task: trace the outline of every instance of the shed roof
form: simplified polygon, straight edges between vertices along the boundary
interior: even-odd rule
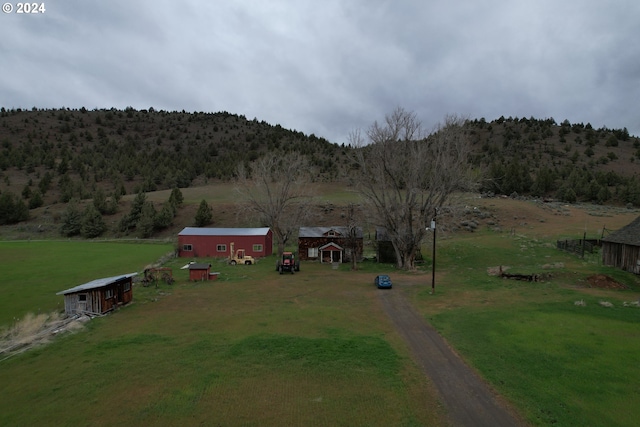
[[[640,246],[640,216],[633,221],[627,225],[603,238],[602,241],[606,242],[624,244],[635,246]]]
[[[391,241],[390,237],[388,235],[387,229],[383,227],[376,227],[376,241],[382,242],[386,242]]]
[[[190,263],[188,267],[189,270],[206,270],[210,268],[211,266],[211,264],[201,263]]]
[[[186,227],[177,235],[182,236],[266,236],[270,230],[269,227],[253,228],[214,228],[192,227]]]
[[[329,227],[300,227],[298,235],[299,238],[320,237],[327,237],[326,234],[332,230],[342,235],[340,236],[329,236],[332,237],[347,237],[348,233],[348,227],[344,226],[333,226]],[[356,238],[363,238],[363,232],[362,227],[356,227]]]
[[[102,287],[107,286],[116,282],[120,280],[130,278],[138,274],[136,273],[131,273],[122,275],[104,278],[94,280],[90,282],[56,293],[56,295],[69,294]]]

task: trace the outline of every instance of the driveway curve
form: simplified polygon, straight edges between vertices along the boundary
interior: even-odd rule
[[[400,290],[378,290],[378,296],[386,313],[391,319],[399,333],[407,343],[415,360],[434,384],[447,411],[451,425],[455,426],[494,427],[526,426],[470,367],[466,365],[441,336],[413,308]]]

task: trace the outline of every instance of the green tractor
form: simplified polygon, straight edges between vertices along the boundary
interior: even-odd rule
[[[281,275],[285,272],[291,272],[293,275],[296,271],[300,272],[300,263],[295,259],[295,255],[291,252],[283,252],[282,259],[277,261],[276,265],[276,269]]]

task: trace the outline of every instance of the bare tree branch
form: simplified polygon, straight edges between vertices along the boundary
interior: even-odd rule
[[[358,188],[372,216],[371,222],[386,229],[396,251],[398,267],[412,270],[415,266],[415,256],[426,233],[425,228],[429,225],[435,209],[443,205],[452,192],[470,188],[474,182],[469,161],[470,145],[464,131],[464,120],[454,116],[447,116],[444,123],[435,129],[426,139],[421,125],[414,113],[398,108],[385,118],[385,126],[380,126],[376,121],[367,132],[370,144],[366,146],[359,131],[352,132],[349,141],[356,149],[354,161],[359,167]]]
[[[247,170],[243,164],[239,164],[237,171],[237,189],[247,213],[255,215],[259,218],[263,225],[269,226],[272,230],[276,240],[280,257],[287,242],[305,220],[310,211],[309,206],[311,199],[311,189],[306,159],[297,153],[289,153],[285,155],[274,154],[268,154],[251,164],[251,171]]]

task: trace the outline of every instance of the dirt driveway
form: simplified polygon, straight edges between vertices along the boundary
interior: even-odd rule
[[[398,288],[393,290],[378,290],[378,296],[385,311],[392,320],[399,333],[406,341],[415,360],[434,384],[439,392],[441,400],[447,411],[451,425],[456,426],[492,427],[505,426],[526,426],[469,366],[468,367],[446,342],[413,308]]]

